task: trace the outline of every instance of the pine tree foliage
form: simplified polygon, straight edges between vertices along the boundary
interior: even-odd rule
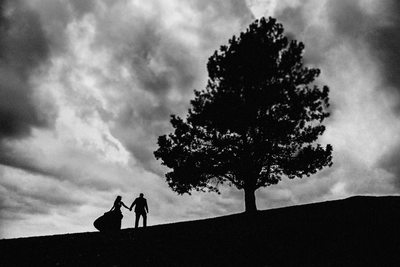
[[[319,87],[313,83],[320,73],[319,69],[302,66],[304,44],[294,40],[290,41],[283,34],[284,28],[272,18],[263,18],[252,23],[239,37],[233,36],[227,45],[223,46],[210,57],[207,65],[209,77],[208,84],[204,90],[196,91],[185,120],[175,115],[171,115],[171,123],[175,132],[158,137],[159,148],[154,153],[155,157],[162,160],[162,164],[173,170],[165,175],[170,188],[180,194],[188,193],[192,190],[211,191],[218,191],[218,186],[225,183],[245,190],[246,211],[256,210],[254,194],[256,189],[278,183],[284,177],[292,178],[308,176],[327,166],[332,166],[332,145],[321,146],[316,140],[324,133],[325,127],[322,123],[329,115],[327,108],[329,107],[328,86]]]

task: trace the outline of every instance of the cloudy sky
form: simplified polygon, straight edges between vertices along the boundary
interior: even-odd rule
[[[327,130],[320,141],[334,146],[334,166],[311,177],[289,181],[284,179],[280,184],[257,190],[257,206],[262,209],[341,198],[358,194],[386,195],[400,193],[400,63],[400,4],[393,0],[112,0],[0,0],[0,238],[93,231],[92,221],[110,208],[116,196],[121,195],[128,206],[143,191],[150,207],[149,225],[239,213],[244,210],[243,193],[233,188],[224,188],[221,195],[208,193],[179,196],[168,188],[163,176],[166,171],[153,156],[158,136],[170,131],[169,114],[185,115],[194,89],[203,89],[207,81],[206,63],[209,57],[234,34],[239,34],[254,20],[262,16],[274,16],[284,25],[287,35],[305,43],[305,64],[322,69],[318,83],[330,86],[331,117],[326,121]],[[123,228],[133,226],[134,214],[124,210]]]

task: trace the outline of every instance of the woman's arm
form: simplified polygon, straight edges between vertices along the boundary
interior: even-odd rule
[[[121,200],[121,204],[127,209],[129,209],[129,207],[127,207]]]

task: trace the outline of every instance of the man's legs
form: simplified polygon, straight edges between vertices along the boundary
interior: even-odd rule
[[[146,227],[147,225],[147,216],[146,212],[144,212],[142,213],[143,219],[143,227]]]
[[[135,228],[138,228],[139,221],[140,215],[140,213],[136,212],[135,215],[136,215],[135,220]]]

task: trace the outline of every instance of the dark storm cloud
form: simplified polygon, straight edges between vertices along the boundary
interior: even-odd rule
[[[400,12],[400,3],[397,1],[390,1],[390,4],[386,6],[387,13],[379,17],[374,20],[368,21],[369,30],[365,32],[365,41],[369,45],[371,53],[375,59],[380,70],[382,82],[380,89],[385,89],[393,96],[392,98],[395,102],[393,111],[398,115],[400,112],[400,30],[400,20],[399,16]],[[391,173],[396,177],[395,184],[400,189],[400,170],[399,166],[400,154],[400,144],[397,144],[386,153],[378,163],[378,166]],[[356,24],[357,26],[360,20],[356,19]],[[379,23],[381,19],[382,23]]]
[[[19,157],[10,153],[6,145],[8,141],[24,138],[29,136],[33,127],[48,127],[50,120],[49,116],[45,111],[40,109],[35,99],[33,86],[31,83],[32,76],[40,75],[40,69],[47,61],[50,53],[47,39],[46,38],[38,15],[27,7],[22,1],[0,1],[0,54],[0,164],[5,165],[19,167],[29,170],[31,164],[27,167]],[[16,214],[14,211],[22,212],[37,211],[43,207],[33,207],[30,201],[21,206],[18,203],[26,200],[23,198],[17,198],[10,201],[15,192],[11,194],[10,188],[4,187],[4,177],[2,177],[0,202],[0,216],[2,221]],[[33,166],[38,172],[44,172]]]
[[[33,128],[47,128],[52,127],[57,115],[56,107],[51,102],[52,95],[42,95],[45,99],[39,99],[38,92],[33,80],[42,77],[48,78],[48,70],[51,66],[51,59],[58,56],[63,56],[68,50],[69,42],[67,32],[69,23],[96,9],[93,1],[62,1],[44,0],[33,3],[29,1],[18,0],[16,1],[0,1],[0,129],[0,164],[23,170],[27,172],[54,178],[62,181],[72,179],[78,184],[103,190],[109,189],[110,183],[102,180],[93,185],[93,181],[79,181],[80,174],[64,164],[67,160],[63,160],[61,155],[59,161],[51,165],[42,162],[43,158],[38,157],[33,153],[25,153],[20,149],[14,149],[18,141],[29,137]],[[87,161],[87,156],[77,152],[77,156],[82,158],[82,162]],[[60,82],[67,83],[69,73],[64,73],[65,80]],[[43,153],[46,157],[46,151],[36,152]]]
[[[127,91],[118,116],[116,126],[112,134],[121,141],[141,166],[146,169],[153,169],[155,161],[152,153],[156,140],[155,136],[165,129],[165,125],[160,127],[160,122],[166,122],[175,108],[179,108],[182,104],[168,100],[168,94],[175,89],[182,96],[191,94],[199,71],[195,53],[190,46],[184,45],[174,34],[174,29],[167,29],[163,22],[163,15],[161,10],[156,10],[160,7],[154,6],[155,13],[152,17],[135,10],[130,13],[126,14],[127,8],[124,1],[120,1],[108,6],[108,12],[102,16],[96,16],[96,23],[97,29],[96,34],[95,47],[109,51],[113,55],[115,67],[124,65],[132,76],[131,89]],[[156,101],[147,98],[139,99],[145,96],[141,91],[150,94]]]
[[[41,175],[48,176],[52,176],[54,173],[36,164],[36,160],[26,155],[20,155],[20,153],[16,153],[12,148],[6,145],[2,145],[1,148],[2,153],[0,153],[0,163],[3,165],[12,167],[17,169],[21,169],[26,171],[30,173],[40,174]]]
[[[172,19],[172,15],[165,13],[155,3],[151,16],[135,10],[126,17],[126,7],[124,2],[116,2],[108,7],[108,12],[103,16],[97,16],[96,47],[107,49],[113,55],[116,66],[125,65],[133,77],[132,91],[127,94],[125,105],[118,117],[118,122],[113,133],[125,146],[145,169],[161,174],[159,167],[153,156],[158,136],[167,132],[170,114],[186,114],[189,103],[189,99],[193,97],[193,90],[198,86],[203,86],[206,81],[206,61],[208,57],[234,34],[238,34],[237,28],[232,32],[230,26],[237,25],[244,28],[251,21],[252,15],[244,1],[238,0],[230,1],[192,1],[184,2],[185,8],[196,14],[196,22],[192,21],[190,17],[185,17],[181,24],[169,25],[167,20]],[[134,91],[142,91],[150,94],[155,100],[140,100]],[[115,18],[124,18],[119,20]]]
[[[297,6],[299,7],[287,7],[280,11],[277,17],[278,17],[279,21],[288,22],[290,22],[291,27],[291,31],[296,31],[294,32],[300,33],[304,31],[306,27],[307,18],[304,13],[303,11],[303,7],[301,6]],[[287,36],[288,34],[291,39],[295,37],[293,33],[287,32],[286,33]]]
[[[45,184],[41,186],[32,186],[28,187],[10,183],[8,184],[3,183],[1,186],[1,191],[7,192],[7,194],[2,194],[0,197],[2,205],[0,206],[0,210],[7,211],[5,210],[14,211],[10,213],[17,214],[48,214],[53,209],[73,209],[84,203],[84,199],[75,197],[71,197],[71,192],[60,186],[51,185],[51,186]],[[1,217],[4,214],[0,214]]]
[[[85,15],[90,14],[95,12],[97,7],[96,3],[100,3],[100,0],[65,0],[61,1],[47,0],[39,0],[32,3],[28,0],[18,0],[22,2],[22,1],[31,8],[30,12],[34,13],[36,17],[38,17],[44,34],[46,38],[47,44],[50,48],[52,56],[59,55],[62,53],[67,53],[70,42],[67,35],[68,27],[70,23],[82,19]]]
[[[36,153],[32,154],[29,150],[24,153],[24,145],[17,146],[14,144],[6,144],[1,147],[0,160],[1,164],[18,170],[22,170],[28,174],[36,175],[39,177],[44,177],[58,183],[69,182],[80,188],[83,188],[100,191],[107,191],[117,185],[118,181],[111,179],[112,175],[119,174],[120,168],[110,163],[93,161],[94,154],[89,151],[83,151],[78,148],[67,148],[56,154],[49,155],[51,152],[38,148],[34,149]]]
[[[50,119],[46,113],[37,107],[34,99],[32,87],[30,80],[31,76],[39,74],[39,67],[48,60],[49,52],[48,43],[40,23],[39,17],[20,1],[1,1],[0,40],[0,138],[20,138],[29,135],[32,127],[44,127],[48,125]]]
[[[196,51],[196,40],[190,40],[191,37],[200,35],[198,41],[201,46],[212,44],[214,49],[218,48],[220,44],[216,43],[216,39],[226,42],[228,40],[221,40],[220,33],[223,29],[215,27],[225,27],[219,22],[224,21],[228,22],[238,20],[242,23],[248,23],[251,14],[244,2],[240,0],[230,1],[188,1],[195,14],[200,16],[200,26],[191,26],[189,21],[186,27],[190,34],[185,38],[180,39],[180,29],[166,26],[161,16],[169,16],[155,7],[154,16],[148,17],[138,13],[131,14],[131,20],[127,21],[123,20],[119,22],[115,18],[120,17],[126,8],[122,1],[108,7],[108,14],[97,19],[97,45],[107,47],[114,55],[117,64],[126,63],[138,81],[141,89],[148,91],[164,100],[170,90],[178,90],[183,94],[191,94],[194,88],[192,87],[199,73]],[[179,27],[185,28],[184,24]]]
[[[78,17],[80,17],[88,13],[92,12],[95,8],[96,0],[69,0],[70,3],[74,12],[76,13]]]
[[[400,65],[397,63],[400,62],[400,19],[398,15],[400,12],[400,2],[393,0],[387,1],[377,4],[381,8],[372,12],[367,12],[363,6],[361,1],[351,1],[341,0],[339,1],[328,1],[326,7],[329,21],[333,27],[334,35],[339,41],[345,39],[356,47],[361,47],[366,46],[376,62],[383,79],[381,89],[400,91]],[[398,94],[399,100],[400,102],[400,94]]]
[[[166,29],[161,19],[156,16],[149,18],[139,13],[130,14],[131,20],[127,21],[123,20],[116,20],[116,18],[121,17],[126,8],[122,2],[116,2],[115,5],[109,7],[109,12],[104,16],[97,18],[97,34],[96,45],[105,48],[113,54],[117,65],[125,64],[134,76],[140,88],[164,99],[165,95],[172,89],[185,89],[192,84],[196,76],[196,64],[193,64],[194,57],[191,51],[192,48],[184,45],[178,40],[174,39],[173,29]]]
[[[362,41],[366,42],[367,40],[364,39],[373,25],[374,20],[376,20],[375,16],[368,15],[362,8],[359,1],[352,1],[341,0],[337,1],[327,1],[328,18],[334,27],[335,33],[341,36],[346,36],[351,39],[355,40],[361,38]]]
[[[32,127],[47,126],[48,118],[39,109],[32,98],[32,89],[29,83],[29,79],[36,69],[46,62],[51,51],[54,55],[59,55],[68,51],[69,40],[67,35],[68,27],[71,23],[84,20],[86,14],[91,14],[91,23],[95,30],[95,39],[91,47],[93,51],[105,49],[112,57],[111,69],[125,66],[131,76],[131,91],[121,90],[124,102],[115,103],[121,106],[113,133],[130,151],[140,164],[146,169],[152,169],[156,163],[153,156],[157,136],[166,132],[169,114],[186,112],[189,101],[195,87],[205,84],[206,59],[204,50],[208,56],[236,32],[230,32],[234,25],[240,24],[244,28],[251,20],[252,16],[244,1],[240,0],[220,1],[189,1],[175,5],[183,5],[197,16],[194,22],[187,16],[187,26],[184,21],[173,26],[168,26],[166,20],[175,19],[164,11],[157,2],[151,2],[152,12],[140,10],[141,6],[123,1],[80,1],[76,0],[64,1],[41,0],[30,6],[32,11],[19,0],[14,6],[14,14],[18,16],[5,17],[14,28],[18,38],[18,43],[27,46],[15,50],[13,54],[22,55],[23,59],[13,60],[23,66],[23,72],[7,62],[5,66],[16,78],[13,84],[9,83],[7,93],[12,94],[16,102],[4,111],[0,110],[0,121],[4,126],[0,134],[28,136]],[[0,158],[4,164],[49,176],[49,171],[31,160],[3,154]],[[92,111],[97,110],[105,121],[110,120],[110,113],[104,112],[99,105],[93,105]],[[113,79],[108,80],[100,74],[98,79],[115,87],[122,86]],[[64,78],[60,81],[66,88],[74,88],[68,81],[69,73],[65,73]],[[144,97],[138,91],[148,93],[154,100],[142,100],[137,97]],[[29,31],[23,31],[25,24],[31,25]],[[140,132],[135,139],[132,131]],[[171,91],[178,97],[170,97]],[[17,21],[15,17],[25,17]],[[9,55],[9,51],[1,49]],[[26,62],[26,58],[33,59]]]
[[[377,60],[381,62],[382,74],[388,87],[395,90],[400,102],[400,27],[400,2],[393,0],[388,9],[390,11],[388,18],[382,18],[388,21],[382,25],[378,26],[372,31],[369,32],[370,41],[371,41],[372,52],[375,56]],[[397,108],[399,112],[400,106],[398,103]]]
[[[84,195],[80,194],[81,192],[65,183],[60,184],[51,179],[33,175],[28,173],[17,171],[17,176],[10,177],[4,176],[4,168],[0,168],[0,175],[3,176],[0,186],[0,236],[7,236],[7,227],[12,226],[17,222],[22,221],[24,225],[28,227],[36,223],[34,218],[41,218],[53,216],[54,213],[61,214],[68,212],[76,212],[78,208],[87,202]],[[22,234],[22,228],[16,231]],[[55,222],[51,218],[49,222]]]
[[[373,9],[368,11],[362,1],[352,1],[340,0],[338,1],[328,1],[324,4],[329,25],[332,30],[332,38],[325,40],[318,35],[318,29],[312,28],[312,36],[307,34],[308,28],[313,26],[308,25],[307,9],[307,5],[311,1],[302,1],[303,4],[295,7],[282,8],[278,16],[284,23],[287,22],[291,31],[296,33],[300,40],[305,42],[306,48],[305,61],[319,66],[326,61],[324,56],[329,49],[339,44],[350,46],[356,51],[364,49],[369,52],[364,56],[370,56],[375,63],[380,75],[379,83],[375,90],[389,93],[395,102],[393,112],[399,115],[400,105],[400,20],[398,15],[400,12],[400,3],[397,1],[386,1],[374,4],[376,5]],[[400,159],[400,145],[396,145],[387,152],[377,164],[377,166],[391,173],[396,177],[400,177],[400,170],[398,163]],[[335,117],[335,105],[331,105],[331,114]],[[396,182],[398,187],[400,187],[400,182]],[[334,91],[340,88],[333,88]]]
[[[393,180],[394,185],[398,188],[400,188],[400,163],[399,165],[400,159],[400,144],[397,144],[397,145],[389,150],[381,159],[378,163],[378,166],[382,168],[388,172],[394,175],[395,179],[396,180]]]
[[[290,6],[283,4],[278,9],[277,15],[278,20],[282,22],[284,27],[289,38],[296,39],[305,43],[305,62],[318,65],[323,64],[326,59],[325,55],[330,49],[342,44],[348,46],[352,46],[361,48],[368,47],[372,53],[376,52],[380,42],[372,35],[379,34],[381,30],[387,31],[386,27],[381,26],[380,17],[383,21],[385,14],[367,12],[361,1],[334,0],[336,1],[325,1],[323,15],[326,20],[328,29],[323,26],[312,22],[312,16],[316,16],[310,11],[313,7],[313,1],[301,1],[300,5]],[[329,28],[329,34],[326,33]]]
[[[400,109],[400,64],[398,64],[400,61],[400,19],[398,15],[400,11],[400,2],[393,0],[382,2],[384,12],[378,12],[374,14],[369,14],[363,10],[360,1],[343,1],[328,1],[328,7],[330,19],[334,26],[335,32],[346,37],[354,42],[360,42],[354,44],[359,46],[366,45],[377,64],[380,69],[381,78],[383,78],[381,89],[391,90],[395,90],[399,102],[395,108]]]

